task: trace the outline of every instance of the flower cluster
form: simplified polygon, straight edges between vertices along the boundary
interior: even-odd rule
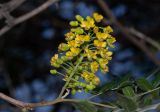
[[[103,18],[103,16],[97,13],[94,13],[92,17],[88,15],[85,19],[79,15],[75,16],[76,20],[70,22],[71,27],[72,27],[69,32],[65,34],[65,37],[66,43],[61,43],[58,48],[58,50],[60,54],[56,54],[52,57],[50,62],[52,67],[57,68],[63,68],[65,71],[65,76],[61,73],[60,73],[55,69],[51,70],[52,75],[53,74],[59,74],[63,75],[64,77],[64,81],[69,82],[67,86],[67,88],[71,89],[73,94],[77,91],[87,91],[87,92],[92,90],[100,83],[100,79],[96,76],[96,72],[100,69],[103,73],[107,73],[109,71],[107,66],[108,62],[112,59],[112,53],[113,52],[109,51],[109,47],[114,49],[114,44],[116,40],[111,34],[113,30],[110,26],[102,27],[97,26],[96,24],[100,22]]]

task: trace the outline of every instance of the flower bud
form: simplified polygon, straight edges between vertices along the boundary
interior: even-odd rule
[[[78,26],[78,21],[71,21],[69,24],[72,26]]]
[[[75,16],[78,21],[81,22],[85,19],[81,16],[79,15],[77,15]]]
[[[93,85],[86,85],[86,89],[91,90],[92,90],[96,87]]]
[[[52,74],[56,74],[58,72],[55,70],[50,70],[51,75]]]
[[[68,44],[62,43],[61,43],[58,48],[59,51],[67,51],[69,48]]]
[[[72,89],[71,93],[74,95],[76,92],[76,90],[74,89]]]
[[[83,34],[84,32],[85,31],[81,28],[76,28],[75,32],[78,34]]]

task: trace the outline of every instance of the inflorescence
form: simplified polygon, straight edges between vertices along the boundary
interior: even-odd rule
[[[96,23],[102,22],[103,16],[97,13],[93,13],[93,17],[87,15],[86,19],[85,19],[79,15],[75,16],[76,20],[70,22],[71,27],[72,27],[69,32],[65,34],[65,37],[66,43],[61,43],[58,48],[58,54],[56,54],[52,57],[50,62],[54,69],[50,70],[51,74],[59,74],[64,76],[64,81],[68,82],[67,88],[72,90],[73,95],[77,90],[79,92],[84,91],[88,92],[94,89],[100,83],[100,79],[99,78],[95,73],[100,69],[102,73],[106,73],[109,71],[107,66],[108,62],[112,59],[112,52],[108,50],[110,49],[108,48],[114,48],[114,44],[116,40],[110,33],[114,31],[113,30],[110,26],[102,27],[96,26]],[[65,70],[64,74],[61,73],[57,71],[58,68],[62,68]]]

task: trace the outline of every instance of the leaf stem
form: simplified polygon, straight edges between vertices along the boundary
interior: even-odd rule
[[[82,61],[83,59],[83,55],[82,55],[79,60],[77,64],[73,70],[65,84],[62,89],[58,97],[59,98],[61,98],[63,94],[69,83],[71,79],[75,73],[79,65]]]

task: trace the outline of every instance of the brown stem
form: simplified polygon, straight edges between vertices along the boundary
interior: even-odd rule
[[[39,107],[52,105],[62,102],[66,102],[77,103],[81,101],[82,100],[72,99],[67,99],[57,98],[56,100],[52,101],[46,101],[35,103],[26,103],[12,98],[2,93],[0,93],[0,98],[18,107],[23,109],[27,109],[30,110],[36,107]],[[94,105],[107,108],[113,109],[117,108],[116,107],[104,104],[94,102],[90,101],[87,101],[90,103]]]

